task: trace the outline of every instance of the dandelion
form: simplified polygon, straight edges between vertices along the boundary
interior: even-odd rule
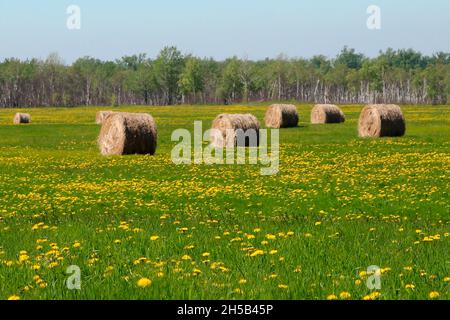
[[[20,300],[20,297],[17,295],[12,295],[8,297],[8,300]]]
[[[406,284],[405,287],[405,289],[409,289],[414,290],[415,289],[415,285],[413,284]]]
[[[240,279],[239,282],[239,284],[246,284],[247,282],[247,280],[245,279]]]
[[[271,255],[274,255],[278,253],[278,250],[273,250],[269,251],[270,256]]]
[[[348,299],[352,296],[351,295],[349,292],[343,291],[345,292],[341,292],[339,296],[341,299]]]
[[[23,263],[29,260],[29,257],[27,253],[26,252],[24,253],[22,252],[19,256],[19,263]]]
[[[151,242],[152,241],[155,241],[159,239],[160,237],[156,235],[154,235],[150,237]]]
[[[150,286],[152,283],[152,281],[150,279],[146,278],[142,278],[137,281],[137,286],[143,288]]]
[[[445,277],[443,281],[446,282],[450,282],[450,277]]]
[[[429,293],[429,298],[431,299],[435,299],[439,298],[440,294],[439,292],[435,291]]]
[[[202,255],[202,257],[209,257],[210,255],[210,253],[208,252],[204,252]]]
[[[355,285],[357,285],[358,286],[362,284],[362,281],[358,279],[356,280],[355,281]]]
[[[331,300],[337,300],[338,299],[336,295],[332,294],[327,296],[327,300],[333,301]]]
[[[256,250],[249,256],[254,257],[261,255],[264,255],[264,251],[262,250]]]
[[[276,236],[272,234],[267,234],[266,237],[268,240],[275,240],[276,238]]]
[[[381,293],[376,291],[374,292],[369,295],[364,296],[363,299],[364,300],[374,300],[378,299],[381,295]]]
[[[194,268],[193,271],[194,274],[197,275],[202,273],[202,271],[200,269],[196,268]]]
[[[315,221],[315,226],[319,226],[323,223],[321,221],[317,221],[316,223]]]
[[[278,287],[280,289],[288,289],[288,286],[284,284],[279,284]]]
[[[188,255],[183,255],[181,259],[185,261],[192,260],[192,258]]]
[[[405,271],[411,271],[414,269],[410,266],[407,266],[403,268]]]

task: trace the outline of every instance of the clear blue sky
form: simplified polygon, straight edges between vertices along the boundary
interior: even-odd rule
[[[88,55],[103,59],[114,59],[126,55],[144,52],[153,58],[161,48],[167,45],[176,45],[185,53],[222,59],[235,55],[252,59],[274,57],[281,53],[294,57],[310,57],[316,54],[323,54],[333,58],[345,44],[372,57],[380,50],[388,48],[413,48],[427,54],[439,51],[450,51],[450,0],[240,0],[69,0],[0,0],[0,59],[11,57],[27,58],[31,57],[44,58],[51,52],[58,52],[68,64],[78,57]],[[69,31],[66,27],[66,9],[71,3],[81,7],[82,28],[78,31]],[[380,6],[382,11],[382,29],[378,31],[368,30],[366,26],[367,15],[366,8],[372,4]]]

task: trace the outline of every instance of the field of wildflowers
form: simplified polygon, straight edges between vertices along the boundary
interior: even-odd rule
[[[450,106],[403,106],[407,124],[407,134],[404,138],[365,140],[357,138],[357,119],[362,106],[342,106],[347,118],[346,124],[310,126],[309,120],[310,105],[300,105],[301,125],[297,128],[282,130],[280,136],[280,172],[273,176],[260,176],[260,165],[174,165],[171,160],[171,132],[179,128],[193,129],[193,120],[203,120],[206,129],[216,115],[223,112],[241,113],[250,112],[263,119],[266,106],[225,106],[123,107],[120,111],[151,112],[158,124],[158,148],[156,156],[101,157],[96,144],[99,128],[94,121],[97,108],[47,108],[24,110],[32,114],[33,124],[25,126],[11,126],[14,109],[0,109],[0,299],[377,299],[449,299],[450,271]],[[74,265],[80,268],[81,290],[69,290],[67,268]],[[365,284],[372,275],[366,269],[373,265],[381,267],[380,288],[372,290]]]

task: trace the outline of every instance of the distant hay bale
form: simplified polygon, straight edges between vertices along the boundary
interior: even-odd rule
[[[379,104],[377,105],[367,105],[362,111],[359,120],[359,127],[358,129],[360,137],[397,137],[405,135],[406,128],[405,119],[401,109],[398,105],[388,104]]]
[[[26,124],[31,123],[31,118],[30,114],[24,113],[16,113],[14,117],[13,122],[15,124]]]
[[[345,116],[341,109],[338,106],[330,104],[316,104],[311,113],[311,124],[319,124],[340,123],[345,122]]]
[[[157,128],[154,120],[151,115],[142,113],[113,113],[105,119],[102,125],[98,141],[101,154],[106,156],[113,155],[148,154],[152,155],[156,152],[157,142]]]
[[[244,147],[255,147],[259,145],[259,136],[260,124],[257,118],[250,114],[221,114],[213,121],[211,135],[211,142],[213,146],[219,148],[239,146]]]
[[[299,118],[298,112],[296,106],[292,105],[282,104],[274,104],[269,107],[266,113],[265,118],[265,122],[267,127],[272,128],[281,128],[296,127],[298,126]]]
[[[114,113],[113,111],[98,111],[96,115],[96,123],[98,124],[102,124],[107,117]]]

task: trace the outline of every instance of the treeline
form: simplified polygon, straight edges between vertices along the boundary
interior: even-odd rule
[[[368,58],[352,49],[345,47],[335,59],[329,59],[323,56],[315,56],[310,59],[294,59],[281,55],[275,59],[252,61],[235,57],[222,61],[203,59],[190,55],[184,55],[174,47],[165,47],[154,60],[147,58],[145,54],[127,56],[115,61],[103,61],[90,57],[80,58],[71,65],[65,65],[57,54],[52,54],[44,61],[35,59],[23,61],[16,59],[7,59],[0,63],[0,107],[13,107],[99,105],[168,105],[184,103],[194,104],[233,103],[280,100],[295,100],[300,102],[335,103],[377,103],[446,104],[450,97],[450,53],[438,53],[428,57],[413,50],[387,50],[375,58]]]

